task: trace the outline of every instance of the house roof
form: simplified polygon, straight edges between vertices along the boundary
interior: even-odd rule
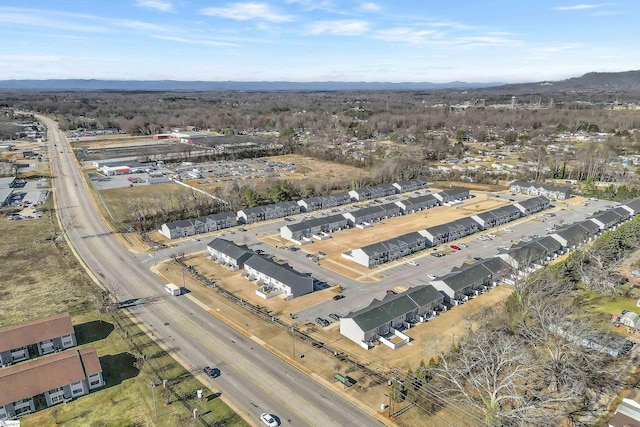
[[[290,287],[295,295],[297,290],[307,290],[309,283],[313,284],[313,278],[300,274],[287,265],[281,265],[263,256],[258,255],[254,255],[245,261],[245,267],[248,266],[284,284]]]
[[[256,253],[245,247],[240,246],[228,240],[220,238],[215,238],[206,246],[224,254],[237,261],[242,259],[242,258],[246,259]]]
[[[589,218],[597,220],[607,226],[613,225],[617,223],[621,220],[621,216],[617,212],[612,209],[608,210],[596,212]]]
[[[443,282],[455,292],[460,291],[477,282],[503,272],[510,270],[512,268],[502,259],[495,257],[482,260],[470,265],[464,264],[460,267],[456,268],[450,273],[438,279]]]
[[[337,214],[324,217],[314,218],[297,223],[289,224],[284,227],[288,229],[293,232],[300,231],[331,224],[342,223],[346,225],[347,219],[341,214]]]
[[[403,181],[395,183],[404,190],[414,188],[423,188],[426,184],[426,182],[420,179],[413,179],[409,180]]]
[[[516,203],[516,205],[519,205],[524,208],[527,209],[535,208],[540,205],[543,204],[549,203],[549,199],[545,197],[541,196],[536,196],[538,197],[533,197]]]
[[[640,197],[638,198],[632,199],[625,202],[622,204],[632,209],[634,212],[636,214],[640,212]]]
[[[69,313],[65,313],[24,323],[6,327],[0,329],[0,352],[22,347],[27,345],[37,343],[46,340],[74,333],[74,330]]]
[[[381,300],[375,299],[366,307],[360,310],[347,314],[344,318],[350,318],[364,331],[371,331],[392,320],[393,319],[415,310],[443,300],[443,296],[432,285],[422,285],[410,289],[397,295],[387,295]]]
[[[90,375],[102,372],[96,351],[92,348],[86,348],[81,350],[73,349],[17,364],[0,370],[0,406],[23,399],[66,385],[86,379]]]

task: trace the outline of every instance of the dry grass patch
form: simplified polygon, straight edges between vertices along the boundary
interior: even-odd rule
[[[10,221],[5,218],[0,218],[0,232],[4,237],[0,246],[0,256],[3,266],[0,272],[0,298],[2,305],[0,312],[0,327],[45,317],[67,311],[76,314],[84,312],[92,306],[91,299],[94,286],[61,237],[56,238],[57,224],[54,217],[51,199],[43,208],[44,213],[41,219],[16,221]]]

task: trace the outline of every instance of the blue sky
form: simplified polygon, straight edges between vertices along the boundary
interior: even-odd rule
[[[586,0],[400,0],[393,1],[307,0],[196,1],[192,0],[46,0],[3,0],[0,5],[0,79],[86,78],[139,80],[334,81],[447,82],[457,80],[479,82],[519,82],[566,78],[592,71],[624,71],[640,68],[639,26],[640,0],[614,0],[610,2],[590,2]]]

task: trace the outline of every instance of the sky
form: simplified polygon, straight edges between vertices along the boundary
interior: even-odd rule
[[[108,79],[125,80],[286,81],[451,82],[526,82],[563,79],[594,71],[623,71],[640,69],[640,24],[640,0],[615,0],[604,2],[581,0],[275,0],[226,1],[210,0],[4,0],[0,4],[0,79]]]

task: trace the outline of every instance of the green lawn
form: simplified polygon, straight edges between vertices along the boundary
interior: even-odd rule
[[[56,424],[66,426],[143,426],[147,425],[178,426],[195,425],[190,411],[172,394],[169,404],[165,404],[165,395],[160,379],[169,379],[176,394],[183,396],[190,396],[186,400],[191,407],[197,406],[207,422],[222,422],[228,426],[247,426],[245,422],[210,391],[186,371],[126,317],[119,319],[125,327],[117,328],[105,315],[102,323],[98,321],[98,316],[96,312],[76,317],[72,320],[77,327],[79,347],[93,346],[97,350],[107,383],[105,387],[94,391],[67,404],[61,404],[22,418],[22,426],[48,426]],[[141,371],[134,367],[136,350],[131,347],[129,340],[134,341],[147,357]],[[156,379],[155,396],[158,414],[156,418],[150,385],[157,373],[161,376]],[[205,399],[196,403],[195,390],[205,388]]]

